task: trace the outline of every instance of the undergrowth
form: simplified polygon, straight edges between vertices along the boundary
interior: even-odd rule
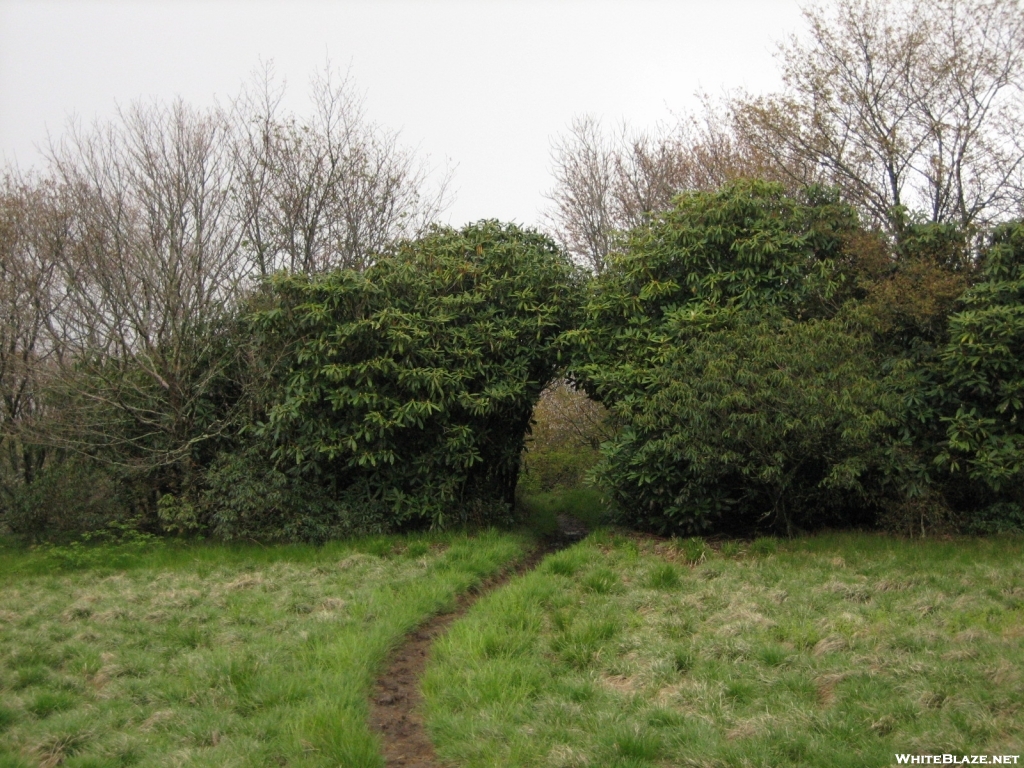
[[[522,494],[518,501],[518,506],[528,529],[543,535],[550,535],[558,529],[558,516],[563,515],[574,518],[592,530],[609,524],[610,518],[607,503],[601,491],[595,488],[584,487],[572,489]]]

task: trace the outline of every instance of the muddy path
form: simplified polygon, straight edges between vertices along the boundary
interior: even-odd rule
[[[375,682],[370,701],[370,728],[381,737],[386,768],[440,768],[426,730],[422,712],[421,680],[433,642],[445,632],[449,625],[465,614],[479,598],[536,567],[544,557],[582,539],[588,531],[577,520],[559,516],[559,532],[544,541],[520,563],[488,579],[469,592],[461,595],[452,611],[433,616],[408,635],[402,645],[389,657],[388,666]]]

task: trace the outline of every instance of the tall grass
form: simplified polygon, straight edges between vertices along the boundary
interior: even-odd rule
[[[480,601],[438,644],[424,684],[430,728],[441,756],[460,766],[758,766],[889,766],[897,753],[1020,754],[1024,751],[1024,551],[1021,539],[914,541],[850,534],[729,546],[725,555],[694,540],[656,544],[600,533],[581,544],[550,557],[536,570]]]
[[[390,648],[427,616],[451,604],[456,596],[526,551],[527,538],[487,532],[471,538],[457,535],[372,538],[322,547],[174,545],[132,551],[130,565],[118,570],[104,565],[102,546],[77,559],[49,551],[0,553],[0,766],[65,766],[73,768],[108,766],[202,766],[259,765],[378,767],[382,764],[378,742],[366,729],[367,697],[373,677]]]

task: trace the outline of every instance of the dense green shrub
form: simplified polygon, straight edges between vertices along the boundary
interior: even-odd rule
[[[473,517],[491,519],[513,501],[521,454],[533,405],[562,365],[559,337],[574,324],[579,300],[579,278],[568,260],[548,238],[513,225],[484,221],[457,231],[443,227],[416,241],[406,242],[364,272],[341,270],[319,276],[282,275],[271,280],[248,321],[255,357],[267,371],[247,433],[274,469],[255,485],[236,482],[232,461],[223,462],[212,475],[207,502],[225,504],[214,528],[222,532],[320,537],[335,528],[379,530],[405,524],[443,525]],[[303,489],[317,489],[309,506]]]
[[[221,455],[207,474],[206,487],[197,506],[200,519],[206,520],[213,535],[223,540],[256,538],[266,540],[321,542],[358,533],[377,533],[391,528],[390,511],[382,502],[373,499],[360,482],[338,493],[328,485],[299,473],[287,473],[266,458],[266,454],[250,446],[246,449]],[[190,505],[179,509],[179,517],[187,526],[189,513],[195,514]]]
[[[949,342],[940,351],[940,395],[946,414],[943,418],[946,439],[935,461],[956,476],[980,483],[1000,500],[1019,505],[1024,499],[1020,489],[1024,486],[1024,406],[1024,223],[1018,221],[1002,225],[993,232],[990,244],[983,255],[980,280],[962,297],[963,309],[949,317]]]
[[[977,488],[968,487],[933,462],[945,437],[944,410],[938,390],[941,377],[939,354],[948,339],[948,317],[960,308],[960,300],[976,272],[972,255],[973,231],[950,224],[927,222],[912,218],[903,222],[899,239],[891,241],[872,231],[859,232],[849,239],[848,272],[856,286],[857,317],[871,332],[875,370],[885,381],[894,423],[889,432],[893,460],[888,466],[891,491],[883,500],[875,523],[889,530],[912,535],[955,532],[962,527],[965,506],[978,505]]]
[[[979,534],[1024,533],[1024,505],[1014,502],[1000,501],[974,511],[964,522],[963,526],[968,533]]]
[[[595,283],[584,330],[574,335],[582,355],[574,370],[582,386],[611,408],[623,429],[607,444],[596,474],[611,495],[624,522],[664,532],[700,532],[716,524],[768,522],[783,527],[850,521],[851,511],[870,507],[891,460],[883,437],[892,423],[887,395],[872,355],[869,336],[839,310],[852,291],[840,268],[848,235],[857,229],[855,213],[823,193],[811,190],[803,201],[785,196],[779,186],[746,181],[715,192],[680,196],[675,208],[630,234],[626,250]]]
[[[719,523],[753,523],[766,521],[785,530],[795,525],[843,524],[878,491],[879,473],[888,460],[884,435],[893,422],[885,407],[888,397],[877,378],[866,337],[852,333],[838,319],[796,322],[775,311],[756,312],[706,307],[677,315],[663,327],[674,338],[657,363],[645,372],[643,392],[619,402],[613,410],[626,424],[619,436],[608,444],[596,477],[609,489],[631,523],[665,532],[699,532]]]
[[[71,458],[63,461],[52,461],[37,473],[32,483],[9,486],[0,497],[0,526],[21,539],[29,541],[64,540],[79,534],[103,529],[109,525],[137,517],[146,500],[139,497],[137,485],[113,468],[84,458]]]
[[[581,488],[587,485],[587,476],[600,458],[599,450],[573,445],[564,445],[555,447],[534,445],[529,445],[522,461],[522,470],[519,481],[520,492],[534,493]]]

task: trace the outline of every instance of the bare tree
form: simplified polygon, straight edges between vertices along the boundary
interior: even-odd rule
[[[690,186],[692,173],[682,132],[669,133],[653,131],[630,133],[624,127],[614,159],[615,175],[612,192],[615,226],[620,229],[627,229],[640,225],[647,214],[668,208],[673,198],[683,189]]]
[[[544,389],[534,411],[530,443],[543,448],[567,446],[597,450],[602,443],[612,438],[615,431],[608,410],[579,390],[569,381],[557,380]]]
[[[1019,128],[1024,115],[1024,10],[1016,0],[841,0],[828,8],[812,7],[804,12],[810,29],[807,38],[794,38],[779,49],[785,88],[779,95],[740,98],[735,105],[738,133],[770,159],[775,171],[801,183],[824,181],[836,185],[872,219],[897,235],[909,209],[936,223],[982,224],[1021,212],[1024,186],[1024,147]]]
[[[245,252],[261,276],[280,268],[311,273],[337,267],[362,268],[396,239],[419,235],[448,205],[447,186],[450,174],[444,176],[434,192],[426,192],[428,168],[399,145],[397,135],[369,122],[348,78],[337,79],[328,68],[313,80],[311,92],[312,114],[305,119],[282,113],[283,86],[275,83],[272,68],[264,66],[233,105],[231,122],[234,133],[233,154],[237,178],[237,215],[243,227]]]
[[[639,226],[649,214],[668,209],[679,192],[690,190],[712,190],[735,178],[773,175],[764,158],[732,130],[730,105],[717,105],[704,96],[702,110],[683,116],[674,126],[640,130],[623,125],[616,134],[607,134],[595,117],[575,118],[567,134],[556,140],[551,151],[555,186],[548,196],[554,206],[547,214],[548,224],[565,249],[594,272],[601,272],[618,234]]]
[[[257,278],[280,268],[313,272],[340,266],[360,268],[399,237],[417,235],[444,207],[446,179],[434,194],[424,193],[428,169],[398,145],[396,136],[368,122],[347,81],[335,82],[328,74],[314,79],[312,116],[302,119],[284,114],[269,70],[228,109],[196,110],[184,104],[132,104],[115,121],[86,129],[74,124],[50,150],[48,179],[33,186],[6,180],[0,200],[2,303],[0,310],[0,393],[5,398],[0,428],[6,436],[38,402],[36,376],[43,360],[56,374],[50,382],[70,404],[41,441],[95,455],[165,477],[183,476],[202,444],[224,432],[230,419],[221,402],[211,406],[236,353],[224,327]]]
[[[743,95],[715,103],[705,95],[702,108],[681,118],[675,126],[640,132],[624,126],[616,136],[604,132],[595,117],[578,118],[552,148],[554,184],[548,221],[562,245],[580,261],[599,272],[614,244],[614,233],[638,225],[648,213],[668,208],[674,195],[686,190],[712,190],[737,177],[765,177],[793,189],[812,184],[834,185],[871,220],[897,236],[909,218],[979,226],[1024,212],[1024,142],[1019,127],[1024,120],[1024,13],[1019,0],[839,0],[825,8],[811,7],[805,13],[810,34],[780,46],[784,91],[764,97]]]
[[[55,349],[48,335],[61,298],[56,290],[60,255],[64,250],[69,234],[69,222],[55,185],[33,178],[19,178],[7,173],[0,181],[0,443],[3,447],[0,459],[0,488],[33,482],[46,460],[47,447],[33,436],[46,408],[44,389],[52,370]]]
[[[555,207],[548,217],[562,246],[578,260],[598,273],[602,271],[610,249],[610,237],[615,226],[613,195],[615,180],[615,150],[604,135],[599,122],[591,117],[585,116],[574,119],[567,135],[556,140],[551,154],[556,186],[547,196]]]
[[[87,131],[74,127],[65,141],[51,149],[51,170],[67,195],[74,215],[73,233],[62,254],[60,277],[65,300],[53,338],[62,351],[65,391],[77,397],[75,422],[63,437],[66,444],[88,450],[111,448],[111,456],[147,467],[170,465],[186,459],[194,446],[220,428],[217,423],[203,424],[202,400],[224,364],[213,330],[238,299],[247,268],[240,258],[240,228],[230,215],[234,177],[223,118],[218,111],[200,112],[178,102],[168,106],[136,104],[120,114],[120,121]]]

